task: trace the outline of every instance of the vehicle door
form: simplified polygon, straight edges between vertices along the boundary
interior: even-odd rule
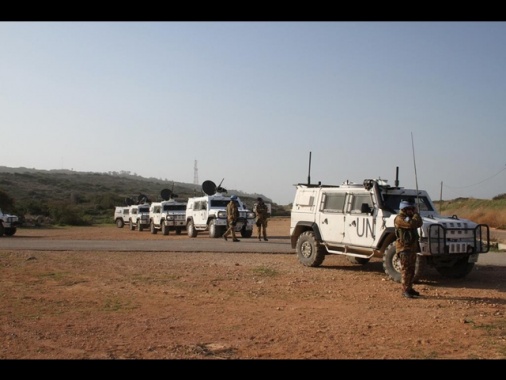
[[[195,202],[194,209],[194,215],[195,215],[194,219],[195,225],[199,226],[203,226],[207,225],[208,212],[207,209],[207,200],[201,200],[197,202]]]
[[[345,202],[346,194],[345,192],[333,192],[330,190],[327,191],[323,190],[321,198],[319,208],[317,213],[318,217],[317,223],[319,227],[321,236],[324,241],[330,244],[335,243],[340,243],[343,239],[344,228],[343,230]]]
[[[360,247],[371,247],[374,245],[375,235],[375,220],[373,210],[373,201],[370,193],[366,192],[349,192],[347,196],[344,223],[344,232],[343,243],[349,245]]]

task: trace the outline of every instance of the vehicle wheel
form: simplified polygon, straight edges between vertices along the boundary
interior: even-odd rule
[[[383,268],[385,272],[392,280],[396,282],[401,283],[401,265],[399,255],[396,253],[395,242],[392,242],[387,248],[383,256]],[[426,259],[422,256],[417,255],[415,269],[414,282],[418,282],[421,277],[422,276],[426,266]]]
[[[166,236],[167,235],[169,235],[169,225],[168,227],[165,223],[165,221],[160,222],[162,223],[162,234]]]
[[[195,228],[194,224],[192,220],[190,220],[187,225],[187,233],[189,237],[193,238],[197,237],[197,235],[198,231]]]
[[[118,219],[117,218],[116,223],[117,228],[123,228],[124,226],[124,221],[122,219]]]
[[[138,220],[137,223],[137,230],[139,231],[143,231],[143,227],[140,220]]]
[[[151,221],[150,226],[150,230],[151,234],[157,234],[157,229],[156,229],[153,221]]]
[[[18,228],[5,228],[4,230],[4,234],[7,236],[12,236],[16,233],[17,229]]]
[[[320,266],[323,262],[326,254],[325,247],[319,244],[316,239],[313,231],[306,231],[299,236],[296,245],[296,250],[298,259],[303,265],[311,267],[316,267]]]
[[[243,227],[240,232],[242,237],[245,238],[251,238],[253,231],[254,230],[245,230],[247,229]]]
[[[440,264],[439,262],[435,264],[435,268],[439,274],[445,277],[457,279],[462,278],[466,276],[471,272],[474,267],[475,263],[469,263],[468,261],[469,257],[467,256],[454,261],[453,260],[451,264],[447,263]]]
[[[364,265],[368,263],[371,260],[367,258],[363,258],[351,256],[347,256],[347,258],[351,263],[356,264]]]
[[[2,224],[0,222],[0,237],[1,237],[3,236],[5,231],[4,232],[4,228]]]
[[[181,235],[182,231],[182,228],[176,228],[175,232],[177,236],[178,235]]]
[[[216,226],[216,220],[212,219],[209,223],[209,236],[212,238],[219,238],[223,234],[220,228]]]
[[[132,232],[135,228],[135,224],[132,222],[131,218],[129,222],[129,227]]]

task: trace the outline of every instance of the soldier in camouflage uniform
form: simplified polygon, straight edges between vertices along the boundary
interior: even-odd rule
[[[414,201],[411,200],[407,201],[401,201],[399,206],[400,212],[395,218],[394,222],[396,230],[395,230],[397,238],[396,243],[396,252],[400,257],[401,271],[402,295],[407,298],[417,297],[421,294],[413,289],[415,271],[417,255],[416,254],[419,250],[419,245],[418,243],[419,237],[417,229],[422,226],[423,221],[416,208]]]
[[[237,201],[237,196],[231,194],[230,201],[227,205],[227,216],[228,228],[223,236],[224,240],[227,241],[227,237],[230,233],[232,234],[233,242],[239,242],[240,240],[236,238],[235,228],[237,221],[239,217],[239,213]]]
[[[260,196],[257,199],[258,202],[255,209],[256,215],[256,223],[258,234],[258,240],[261,241],[261,235],[264,241],[268,241],[267,236],[266,230],[268,222],[268,207]]]

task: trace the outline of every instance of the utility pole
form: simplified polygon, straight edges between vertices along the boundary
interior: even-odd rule
[[[199,184],[198,175],[197,160],[195,160],[194,163],[194,184],[198,185]]]

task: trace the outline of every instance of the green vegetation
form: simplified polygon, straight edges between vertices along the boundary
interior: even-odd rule
[[[126,199],[136,199],[141,194],[145,195],[152,201],[161,201],[161,190],[168,188],[182,200],[202,194],[201,184],[197,185],[153,178],[146,178],[127,172],[111,172],[107,173],[77,172],[66,170],[53,170],[49,171],[23,168],[9,168],[0,166],[0,208],[5,212],[16,214],[25,224],[84,225],[112,224],[114,207],[125,205]],[[506,194],[501,194],[491,199],[459,198],[447,201],[435,201],[437,210],[443,215],[456,215],[462,218],[467,218],[479,223],[484,223],[494,228],[506,229]],[[238,194],[251,209],[258,195],[270,202],[270,198],[262,194],[250,194],[237,190],[228,189],[229,194]],[[272,216],[290,216],[291,205],[280,205],[272,202]],[[292,190],[288,184],[287,191]]]
[[[146,195],[151,201],[158,201],[162,200],[160,193],[164,189],[170,189],[179,199],[184,200],[202,194],[201,185],[190,184],[152,178],[145,178],[125,172],[94,173],[90,172],[76,172],[68,170],[54,170],[48,171],[23,168],[12,168],[0,167],[0,208],[5,212],[16,214],[24,224],[84,225],[113,224],[113,214],[115,206],[124,206],[128,198],[136,200],[140,194]],[[269,198],[261,194],[248,194],[241,191],[228,189],[229,194],[237,194],[251,209],[257,197],[261,196],[269,202]],[[272,203],[272,216],[289,216],[289,210],[285,207]]]

